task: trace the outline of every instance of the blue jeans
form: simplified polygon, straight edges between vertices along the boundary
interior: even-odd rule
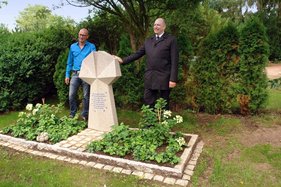
[[[89,105],[90,86],[90,85],[86,83],[86,82],[79,78],[77,73],[73,73],[71,78],[69,90],[69,96],[70,114],[71,116],[75,116],[78,106],[77,108],[77,103],[76,99],[78,90],[80,85],[82,85],[83,91],[83,96],[82,105],[83,107],[81,115],[86,118],[88,117]]]

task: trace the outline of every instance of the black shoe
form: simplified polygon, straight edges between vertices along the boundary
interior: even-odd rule
[[[87,120],[88,122],[88,118],[84,116],[82,116],[82,120],[86,122]]]

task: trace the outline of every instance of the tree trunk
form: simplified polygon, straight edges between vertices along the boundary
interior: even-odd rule
[[[130,40],[131,47],[134,53],[135,51],[136,53],[137,48],[136,50],[136,39],[135,35],[131,32],[129,32]]]

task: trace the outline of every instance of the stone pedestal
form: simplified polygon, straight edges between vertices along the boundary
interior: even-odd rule
[[[89,113],[88,124],[88,128],[97,130],[102,131],[110,131],[112,126],[118,124],[118,122],[113,92],[112,85],[121,75],[120,66],[117,60],[111,55],[103,51],[99,51],[90,53],[83,61],[79,77],[86,82],[91,86],[90,92]]]

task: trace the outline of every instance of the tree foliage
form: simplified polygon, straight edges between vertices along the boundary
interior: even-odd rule
[[[258,16],[266,27],[267,34],[269,39],[270,47],[270,60],[274,61],[281,59],[281,34],[280,30],[281,22],[281,0],[248,0],[244,1],[240,0],[208,0],[203,3],[209,12],[215,10],[221,16],[226,19],[229,19],[239,24],[249,17],[254,15]],[[213,28],[217,28],[215,24],[213,24]]]
[[[52,15],[51,11],[48,7],[41,5],[30,5],[22,11],[19,16],[16,20],[17,25],[17,29],[21,31],[38,31],[47,28],[60,26],[61,27],[69,27],[69,28],[73,27],[74,23],[74,21],[70,19],[66,19],[60,16],[58,16]]]
[[[8,29],[4,24],[0,24],[0,36],[3,36],[4,38],[5,34],[10,34],[9,30]]]
[[[157,17],[162,16],[164,12],[169,12],[175,10],[179,7],[186,7],[187,9],[191,9],[201,0],[194,0],[190,1],[186,0],[154,0],[150,1],[142,0],[134,1],[136,0],[98,0],[100,1],[92,0],[65,0],[70,4],[76,6],[82,6],[80,5],[91,6],[96,10],[102,10],[118,17],[118,18],[129,35],[130,37],[131,46],[134,51],[142,44],[144,40],[148,35],[150,26],[152,21]]]
[[[0,8],[1,8],[6,5],[7,5],[8,2],[4,0],[3,1],[1,0],[0,3]]]
[[[117,54],[119,41],[120,39],[121,34],[125,32],[124,28],[119,26],[121,25],[120,20],[119,20],[114,16],[104,11],[100,11],[96,13],[96,14],[93,18],[89,18],[85,21],[79,24],[77,28],[88,28],[89,32],[89,41],[93,42],[99,50],[103,50],[107,51],[112,54]]]
[[[281,60],[281,32],[279,28],[280,28],[281,24],[281,1],[279,0],[268,0],[260,1],[262,0],[258,1],[254,1],[257,5],[258,10],[257,16],[261,19],[263,23],[266,27],[267,37],[268,35],[270,46],[270,57],[269,55],[270,60]]]
[[[270,47],[270,54],[269,59],[273,61],[280,61],[281,59],[281,29],[280,31],[281,25],[281,16],[278,16],[276,12],[277,11],[272,11],[272,12],[268,17],[264,18],[263,22],[267,29],[266,28],[267,35],[269,39]],[[281,4],[280,5],[281,7]]]
[[[245,4],[246,5],[244,0],[208,0],[209,7],[217,11],[218,11],[219,14],[226,18],[228,18],[232,20],[233,21],[242,19],[243,15],[242,16],[243,10],[241,9],[245,8]]]

